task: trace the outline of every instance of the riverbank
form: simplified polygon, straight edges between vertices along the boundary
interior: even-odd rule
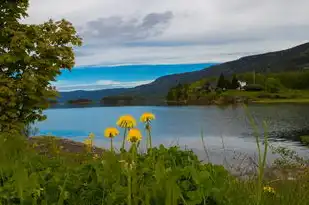
[[[269,104],[283,103],[287,103],[304,104],[308,104],[309,106],[309,99],[260,99],[258,100],[254,100],[250,102],[252,103]]]
[[[2,182],[2,190],[8,197],[0,196],[1,203],[6,204],[123,204],[137,205],[142,204],[167,204],[171,205],[186,204],[209,204],[213,205],[220,204],[236,205],[261,204],[269,205],[278,204],[282,205],[299,204],[308,204],[309,176],[305,171],[294,179],[282,178],[271,180],[266,178],[262,181],[257,181],[255,177],[242,180],[232,175],[221,166],[207,163],[201,163],[195,154],[188,150],[181,150],[176,147],[166,148],[162,146],[148,150],[148,153],[137,153],[132,149],[116,154],[107,150],[97,153],[92,152],[99,149],[81,143],[49,137],[30,138],[26,147],[22,138],[12,136],[8,138],[0,137],[0,154],[1,164],[6,167],[0,166]]]
[[[167,105],[230,105],[245,104],[266,103],[264,104],[271,103],[275,104],[278,103],[292,103],[309,104],[309,91],[305,90],[288,90],[284,92],[273,93],[269,93],[262,91],[248,91],[232,90],[228,90],[220,93],[210,92],[212,93],[197,94],[193,94],[189,95],[187,100],[175,101],[167,101]]]
[[[29,142],[31,147],[33,148],[41,155],[51,156],[62,155],[66,157],[71,156],[79,157],[85,154],[89,154],[93,157],[102,155],[108,151],[108,150],[95,146],[92,147],[91,152],[87,152],[87,147],[84,143],[71,140],[64,138],[57,137],[51,136],[40,136],[29,138]],[[304,165],[300,165],[291,167],[290,165],[278,166],[278,162],[277,165],[267,165],[265,172],[265,177],[269,180],[296,180],[300,176],[306,173],[309,169],[309,164]],[[242,158],[241,162],[237,165],[229,165],[224,167],[230,174],[240,179],[245,179],[247,180],[256,176],[258,167],[258,162],[253,160],[250,156],[246,158],[247,153],[242,153],[242,157],[238,156],[238,158]],[[244,164],[245,160],[251,160],[250,164]],[[206,164],[212,162],[202,161]],[[217,164],[217,166],[224,166],[221,164]],[[278,158],[279,161],[283,159]]]

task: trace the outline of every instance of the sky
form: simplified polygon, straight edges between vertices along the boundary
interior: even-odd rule
[[[94,89],[94,81],[99,82],[97,88],[122,87],[130,87],[148,82],[167,73],[176,73],[183,72],[182,66],[166,68],[168,72],[162,68],[157,75],[151,75],[156,67],[150,66],[146,69],[149,77],[139,77],[139,70],[131,66],[123,67],[114,65],[141,65],[206,63],[213,62],[218,63],[236,59],[243,56],[285,49],[309,41],[309,0],[190,0],[58,0],[30,0],[29,17],[23,22],[38,24],[50,19],[58,20],[64,18],[72,22],[78,33],[83,39],[83,46],[75,49],[76,57],[76,67],[71,74],[65,77],[59,77],[59,81],[54,84],[60,89],[70,88]],[[185,71],[197,70],[196,66],[187,66]],[[136,77],[132,77],[123,73],[136,73]],[[84,78],[76,78],[80,73],[84,73]],[[101,72],[92,72],[94,66]],[[120,80],[119,73],[125,76]],[[93,73],[91,78],[89,73]],[[79,69],[83,71],[74,71]]]

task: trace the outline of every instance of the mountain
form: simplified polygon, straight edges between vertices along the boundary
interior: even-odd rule
[[[213,77],[217,77],[223,72],[225,76],[254,71],[263,73],[264,72],[271,72],[294,71],[306,69],[309,69],[309,42],[301,45],[281,51],[265,53],[265,54],[254,55],[240,58],[240,59],[220,64],[209,67],[199,71],[188,72],[179,74],[174,74],[161,77],[149,84],[143,85],[128,89],[115,89],[92,91],[79,91],[62,93],[62,98],[65,99],[79,98],[82,92],[83,92],[83,98],[87,98],[93,100],[100,99],[105,96],[120,95],[124,95],[143,96],[151,100],[152,99],[164,98],[170,88],[175,86],[179,83],[191,83],[204,78]]]
[[[70,100],[83,99],[88,99],[94,101],[99,101],[104,97],[109,96],[118,95],[127,91],[130,89],[123,88],[119,88],[115,89],[107,89],[101,90],[85,91],[81,90],[65,92],[60,92],[60,97],[58,98],[58,102],[66,102]]]

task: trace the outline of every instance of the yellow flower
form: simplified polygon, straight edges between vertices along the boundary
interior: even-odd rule
[[[95,137],[94,133],[91,132],[88,137],[88,139],[89,137],[92,141]]]
[[[134,128],[132,129],[130,129],[127,137],[127,141],[132,142],[132,143],[140,141],[142,138],[142,136],[139,130]]]
[[[263,187],[264,192],[269,192],[267,193],[275,194],[275,192],[274,188],[273,188],[269,186],[264,186],[266,187]]]
[[[118,135],[119,135],[119,131],[115,128],[111,127],[110,128],[106,128],[104,132],[104,136],[108,138],[113,138]]]
[[[144,112],[140,118],[140,121],[144,123],[151,121],[155,119],[155,115],[151,113],[146,112],[145,114]]]
[[[130,115],[124,115],[120,117],[117,122],[117,125],[122,128],[132,128],[136,126],[136,120]]]

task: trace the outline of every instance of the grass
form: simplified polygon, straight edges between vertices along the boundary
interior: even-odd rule
[[[150,148],[145,152],[138,151],[139,143],[134,142],[134,137],[129,131],[126,137],[131,145],[130,150],[112,151],[96,148],[91,144],[85,144],[52,137],[40,137],[27,140],[21,137],[3,134],[0,137],[0,204],[49,205],[57,204],[62,205],[80,204],[99,205],[105,204],[152,205],[202,205],[206,204],[213,205],[254,205],[259,204],[272,205],[309,204],[309,174],[304,173],[294,180],[264,179],[266,153],[268,145],[266,135],[262,140],[256,131],[256,137],[259,156],[258,169],[258,176],[243,180],[233,176],[222,166],[201,162],[191,150],[181,150],[177,147],[171,147],[167,148],[162,145],[154,148]],[[264,191],[264,187],[271,187],[275,192]],[[254,126],[253,118],[248,116]]]
[[[253,92],[243,91],[233,90],[229,90],[221,94],[223,96],[231,96],[242,97],[246,97],[252,100],[251,102],[256,103],[266,103],[264,104],[273,103],[309,103],[309,91],[305,90],[285,90],[278,93],[268,93],[263,91]]]
[[[309,136],[301,136],[300,138],[302,143],[306,145],[309,145]]]
[[[296,98],[294,99],[264,99],[254,100],[253,103],[269,104],[274,103],[302,103],[306,104],[309,103],[309,99],[300,99]]]

